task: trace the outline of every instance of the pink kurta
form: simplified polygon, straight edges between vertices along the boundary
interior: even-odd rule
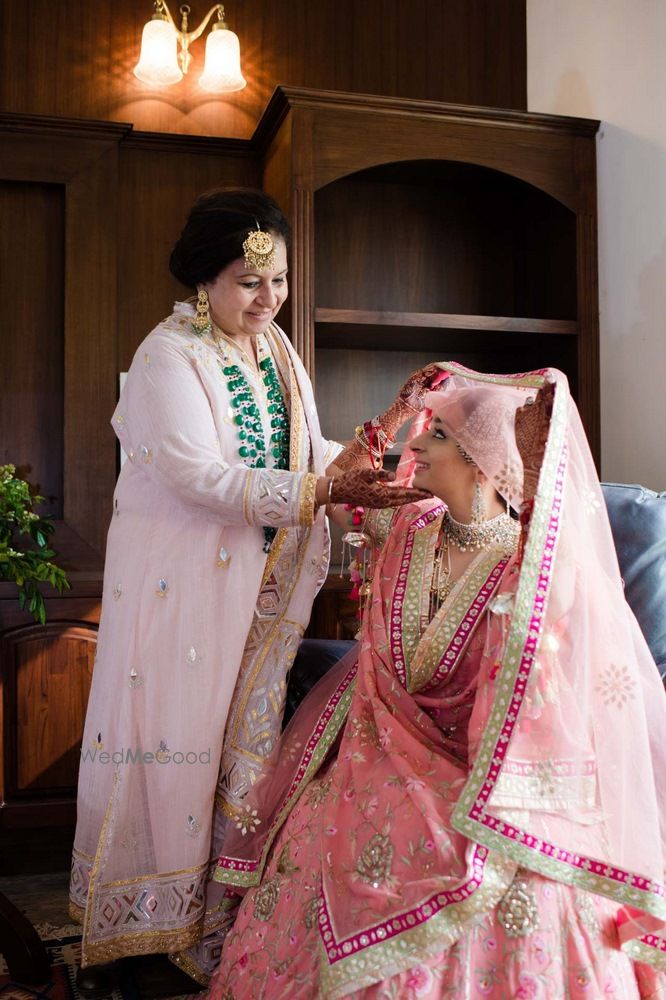
[[[84,921],[84,965],[128,954],[176,950],[195,944],[202,932],[214,802],[226,722],[249,635],[265,646],[264,668],[279,693],[327,568],[328,540],[323,510],[312,524],[314,482],[336,449],[322,440],[308,377],[284,335],[274,327],[264,340],[281,380],[291,421],[291,470],[250,469],[242,463],[223,365],[229,362],[214,345],[193,335],[193,307],[185,303],[146,337],[135,355],[112,423],[128,458],[118,478],[108,539],[98,650],[83,741],[71,893],[73,913]],[[263,525],[280,528],[268,558],[264,550]],[[273,729],[282,710],[273,697]],[[265,399],[260,407],[266,423]]]

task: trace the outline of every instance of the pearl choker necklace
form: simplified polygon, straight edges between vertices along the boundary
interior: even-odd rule
[[[455,545],[461,552],[475,551],[493,548],[497,548],[509,553],[515,551],[520,533],[520,524],[507,513],[500,514],[493,518],[478,524],[468,524],[454,520],[448,511],[444,512],[442,523],[442,534],[447,543]]]

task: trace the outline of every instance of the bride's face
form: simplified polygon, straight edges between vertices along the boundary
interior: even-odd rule
[[[413,482],[414,487],[430,491],[446,503],[454,517],[467,522],[478,471],[475,466],[465,461],[452,437],[447,436],[439,418],[434,417],[428,430],[410,441],[409,448],[414,452],[416,459],[416,467]]]

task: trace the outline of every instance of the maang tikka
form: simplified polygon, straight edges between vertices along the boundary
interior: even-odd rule
[[[247,269],[262,271],[271,269],[275,267],[275,243],[270,233],[261,230],[257,221],[257,228],[249,233],[242,245],[244,256],[245,265]]]

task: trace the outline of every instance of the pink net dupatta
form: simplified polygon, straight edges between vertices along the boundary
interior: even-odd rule
[[[506,494],[506,468],[493,466],[487,436],[467,422],[456,389],[538,388],[550,380],[556,387],[549,432],[515,596],[508,587],[504,608],[507,639],[500,657],[482,662],[469,736],[473,767],[453,813],[453,826],[470,839],[546,876],[610,898],[622,905],[618,918],[619,941],[630,956],[666,969],[666,905],[664,885],[664,852],[666,829],[666,698],[654,661],[626,601],[601,489],[579,416],[563,374],[551,369],[519,376],[484,376],[450,364],[451,375],[437,401],[429,397],[429,405],[500,490]]]

